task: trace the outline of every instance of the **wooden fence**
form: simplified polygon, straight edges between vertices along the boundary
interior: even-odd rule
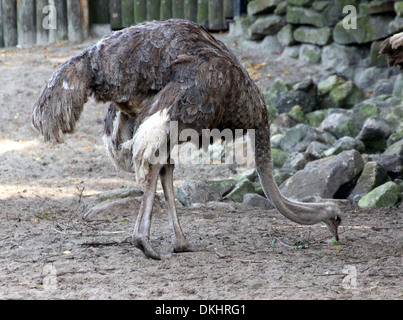
[[[42,45],[62,40],[81,41],[88,36],[92,25],[109,24],[112,30],[116,30],[148,20],[162,20],[172,18],[188,19],[199,23],[211,31],[220,31],[228,28],[228,23],[235,15],[239,15],[244,12],[247,0],[0,0],[0,47],[20,46],[25,47],[37,44]]]

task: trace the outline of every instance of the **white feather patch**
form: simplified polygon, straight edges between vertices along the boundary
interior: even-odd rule
[[[163,109],[155,113],[145,120],[140,126],[132,139],[122,144],[122,148],[131,149],[133,157],[133,164],[137,182],[140,183],[144,182],[149,170],[150,161],[154,156],[156,151],[160,149],[162,145],[166,142],[169,123],[169,118],[167,110]]]

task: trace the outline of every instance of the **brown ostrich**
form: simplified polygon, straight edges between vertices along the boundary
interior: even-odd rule
[[[202,129],[255,129],[255,164],[265,194],[279,212],[296,223],[309,225],[324,222],[338,240],[338,230],[341,220],[339,208],[333,202],[313,203],[294,202],[284,197],[280,192],[273,177],[270,143],[270,126],[264,99],[260,91],[241,64],[229,49],[200,26],[192,22],[181,20],[148,22],[124,29],[104,38],[95,45],[75,56],[58,68],[47,83],[34,107],[32,122],[35,128],[48,140],[63,142],[63,133],[72,132],[88,97],[92,95],[99,101],[112,102],[105,120],[105,134],[104,139],[108,154],[119,167],[135,173],[138,181],[144,180],[145,188],[143,199],[136,220],[132,239],[134,245],[151,258],[160,259],[161,255],[153,249],[149,243],[152,209],[157,181],[160,177],[167,204],[169,220],[172,230],[172,244],[175,252],[193,251],[194,247],[186,240],[178,219],[174,200],[173,177],[174,164],[169,162],[169,151],[165,163],[152,164],[150,158],[169,137],[169,121],[177,121],[179,131],[188,127],[202,134]]]

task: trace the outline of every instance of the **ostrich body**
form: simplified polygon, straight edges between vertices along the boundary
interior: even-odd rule
[[[333,202],[315,203],[292,202],[281,194],[272,175],[272,162],[270,148],[270,128],[265,102],[261,92],[232,52],[221,42],[212,37],[205,29],[194,23],[182,20],[149,22],[118,31],[104,38],[94,46],[85,50],[59,67],[48,82],[35,105],[32,120],[34,127],[39,130],[46,140],[63,142],[63,133],[72,132],[87,99],[92,94],[99,101],[112,102],[104,121],[104,139],[107,152],[114,163],[124,170],[135,172],[137,180],[145,182],[145,191],[134,228],[133,243],[149,257],[159,260],[162,256],[149,245],[152,208],[158,176],[160,178],[167,204],[169,221],[172,229],[172,244],[175,252],[191,251],[195,248],[188,243],[180,226],[175,205],[173,185],[173,174],[174,166],[169,159],[163,164],[151,164],[150,158],[160,146],[169,139],[169,121],[177,121],[179,131],[188,128],[195,129],[201,137],[202,129],[255,129],[255,164],[265,194],[280,213],[296,223],[307,224],[325,223],[333,235],[338,239],[338,227],[341,220],[337,206]]]
[[[382,43],[380,53],[386,56],[387,61],[389,66],[398,66],[402,67],[403,65],[403,32],[394,35],[391,37],[387,39]]]

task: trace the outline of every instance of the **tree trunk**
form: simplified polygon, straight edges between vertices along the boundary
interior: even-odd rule
[[[208,9],[209,13],[209,25],[208,29],[212,31],[219,31],[224,29],[224,23],[223,19],[224,15],[223,10],[223,0],[209,0],[209,5]]]
[[[197,23],[201,25],[206,28],[208,28],[208,23],[209,19],[208,14],[208,0],[198,0],[197,19]]]
[[[121,1],[122,19],[122,27],[129,27],[133,25],[134,23],[134,0],[123,0]]]
[[[48,44],[49,40],[49,25],[44,24],[44,21],[49,13],[44,13],[44,8],[49,5],[48,4],[48,0],[36,0],[36,44],[41,45],[43,45]]]
[[[122,10],[121,1],[119,0],[109,0],[109,7],[110,19],[111,29],[114,30],[121,29],[122,27]]]
[[[68,39],[68,29],[67,6],[67,0],[49,0],[49,4],[53,7],[56,13],[56,23],[55,21],[56,29],[49,29],[49,42],[52,43],[57,41],[66,40]]]
[[[80,41],[84,40],[84,38],[88,36],[89,30],[89,23],[88,0],[67,0],[68,27],[68,37],[70,41]]]
[[[109,24],[109,0],[90,0],[90,24]]]
[[[15,0],[2,0],[2,5],[3,25],[4,35],[3,33],[5,47],[17,46],[18,42],[17,21],[17,8]]]
[[[160,9],[160,19],[162,20],[166,20],[172,18],[172,0],[161,0]]]
[[[146,20],[147,18],[147,7],[146,0],[136,0],[135,3],[134,7],[135,17],[135,23],[137,24],[142,22]]]
[[[160,0],[147,0],[147,20],[150,21],[155,20],[159,20],[160,18]]]
[[[177,19],[184,19],[184,0],[172,0],[172,5],[173,17]]]

